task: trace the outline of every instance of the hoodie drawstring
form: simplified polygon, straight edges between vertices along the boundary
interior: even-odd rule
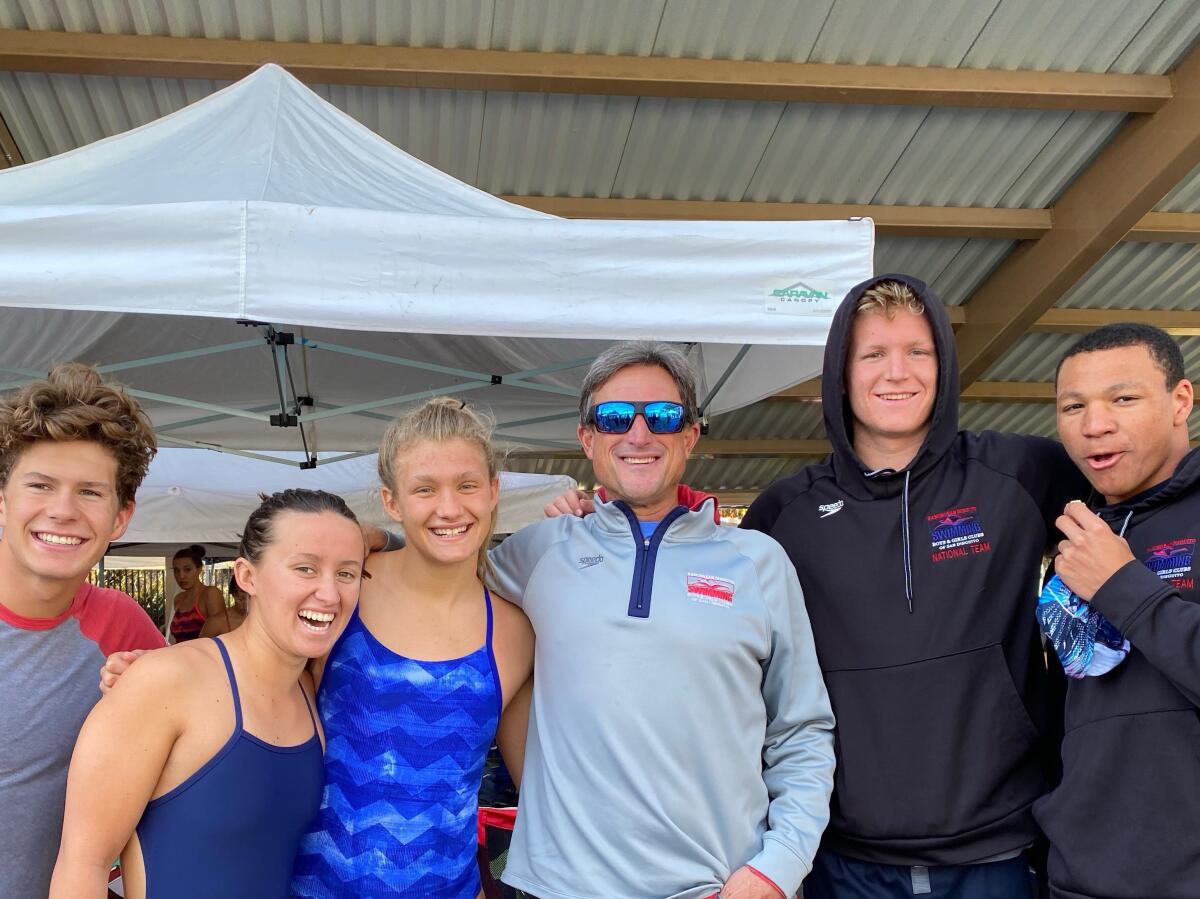
[[[1123,538],[1133,513],[1132,508],[1127,514],[1117,536]]]
[[[910,541],[909,512],[909,485],[910,471],[905,471],[902,505],[902,528],[903,558],[905,573],[905,588],[908,612],[913,614],[913,594],[912,571]]]

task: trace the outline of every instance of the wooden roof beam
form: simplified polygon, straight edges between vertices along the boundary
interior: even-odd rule
[[[504,195],[501,199],[561,217],[579,219],[788,221],[829,220],[869,217],[874,220],[878,236],[973,238],[1016,240],[1039,239],[1054,225],[1050,209],[804,203],[617,198]],[[1127,241],[1200,243],[1200,213],[1154,212],[1147,214],[1122,238]]]
[[[507,194],[503,199],[540,211],[567,218],[592,219],[809,221],[871,217],[879,235],[926,237],[974,237],[1013,240],[1038,238],[1052,228],[1050,210],[1000,208],[762,202],[516,196]],[[1196,239],[1200,240],[1200,227]]]
[[[558,93],[935,106],[1024,108],[1148,112],[1159,109],[1173,96],[1170,78],[1154,75],[823,64],[385,46],[5,30],[0,31],[0,68],[17,71],[174,78],[237,79],[266,62],[278,63],[308,83],[377,85],[464,90],[528,91]]]
[[[1200,337],[1200,311],[1185,311],[1126,309],[1092,309],[1052,308],[1039,317],[1029,330],[1038,333],[1068,333],[1083,334],[1103,325],[1115,322],[1134,322],[1152,325],[1178,337]]]
[[[974,294],[968,305],[968,321],[957,333],[963,387],[968,386],[1002,355],[1174,187],[1200,162],[1200,47],[1194,47],[1172,74],[1174,97],[1152,115],[1135,117],[1073,182],[1052,209],[1053,226],[1042,238],[1018,247]]]

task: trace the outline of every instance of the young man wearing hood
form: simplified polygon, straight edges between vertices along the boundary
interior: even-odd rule
[[[1071,503],[1057,523],[1065,537],[1054,565],[1064,584],[1117,627],[1131,646],[1128,656],[1108,674],[1072,681],[1067,694],[1062,784],[1034,808],[1051,844],[1049,864],[1051,895],[1060,899],[1135,897],[1178,899],[1200,897],[1200,702],[1200,601],[1193,564],[1200,527],[1200,453],[1189,450],[1188,418],[1194,401],[1179,348],[1166,333],[1145,325],[1115,323],[1085,336],[1064,354],[1056,378],[1058,429],[1065,448],[1104,500],[1094,513],[1081,503]]]
[[[824,415],[832,456],[770,486],[752,505],[742,525],[768,533],[784,546],[798,571],[837,725],[837,764],[830,824],[803,893],[807,899],[879,899],[883,897],[1020,897],[1034,894],[1025,851],[1039,836],[1031,808],[1045,790],[1041,728],[1046,672],[1035,613],[1041,559],[1053,535],[1053,522],[1068,500],[1088,496],[1088,488],[1058,443],[1037,437],[958,431],[958,369],[953,332],[941,300],[920,280],[889,273],[852,288],[834,317],[827,343],[822,383]]]

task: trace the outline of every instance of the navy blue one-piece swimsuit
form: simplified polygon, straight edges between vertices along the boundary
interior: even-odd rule
[[[145,862],[147,899],[287,899],[295,852],[304,833],[320,805],[323,783],[323,758],[315,720],[313,737],[299,746],[280,747],[261,740],[244,731],[240,695],[228,652],[219,639],[214,638],[227,671],[235,710],[235,732],[215,756],[180,785],[148,804],[136,830]]]

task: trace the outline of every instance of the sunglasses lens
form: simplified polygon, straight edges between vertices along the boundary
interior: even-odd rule
[[[646,404],[644,411],[645,420],[648,428],[652,433],[659,434],[677,433],[682,428],[684,419],[684,410],[681,404],[670,402],[654,402]]]
[[[601,403],[595,406],[594,418],[595,426],[600,432],[620,434],[628,432],[632,426],[636,414],[635,407],[631,403],[615,401]]]

